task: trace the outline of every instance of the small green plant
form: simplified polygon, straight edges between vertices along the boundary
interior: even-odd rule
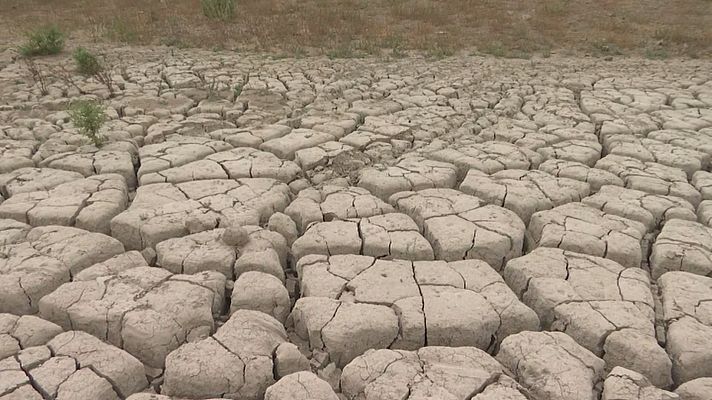
[[[609,42],[605,40],[597,40],[592,43],[592,46],[595,52],[599,55],[606,56],[610,56],[621,55],[623,54],[620,48],[615,44]]]
[[[385,38],[382,43],[382,47],[387,49],[391,49],[390,55],[395,58],[404,58],[407,56],[405,42],[403,38],[396,35],[392,35]]]
[[[236,0],[202,0],[202,8],[203,14],[207,17],[212,19],[225,20],[231,19],[234,15],[236,6]]]
[[[214,100],[218,98],[219,97],[218,86],[216,77],[213,77],[210,83],[205,85],[207,92],[207,99],[210,100]]]
[[[98,81],[106,86],[110,93],[111,98],[114,96],[114,90],[113,79],[111,75],[111,71],[105,67],[105,63],[102,63],[96,55],[81,47],[78,47],[73,56],[77,67],[77,71],[82,75],[95,78]]]
[[[498,41],[492,41],[481,49],[481,53],[491,55],[498,58],[517,59],[524,59],[526,60],[531,59],[532,55],[528,50],[517,48],[510,48],[505,46],[502,42]]]
[[[481,49],[482,53],[491,55],[495,57],[503,57],[506,55],[507,51],[504,46],[502,42],[498,41],[493,41],[488,44]]]
[[[243,84],[239,83],[238,83],[233,86],[233,98],[236,99],[240,96],[243,90]]]
[[[102,107],[98,102],[92,101],[79,101],[72,104],[69,112],[70,118],[74,126],[78,128],[81,134],[87,137],[99,148],[103,143],[104,139],[98,132],[106,120],[106,116]]]
[[[669,58],[669,54],[667,50],[664,48],[647,48],[645,51],[645,56],[647,59],[654,60],[661,60]]]
[[[426,49],[428,58],[440,60],[454,55],[454,50],[449,46],[442,43],[436,43]]]
[[[77,67],[77,72],[85,76],[92,76],[99,73],[103,71],[103,67],[98,58],[92,53],[84,48],[80,47],[75,51],[73,56]]]
[[[242,78],[240,82],[236,83],[233,87],[233,101],[237,99],[242,93],[245,86],[248,85],[250,79],[251,71],[248,71],[242,75]]]
[[[342,43],[330,48],[325,52],[326,56],[330,59],[343,59],[358,58],[362,58],[362,56],[354,47],[351,43]]]
[[[64,34],[55,26],[44,26],[27,34],[27,42],[19,48],[19,50],[21,55],[27,57],[57,54],[61,52],[64,46]]]

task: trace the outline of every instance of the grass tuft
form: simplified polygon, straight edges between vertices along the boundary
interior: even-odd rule
[[[98,58],[92,53],[84,48],[78,47],[74,53],[73,57],[75,61],[77,67],[77,71],[82,75],[87,76],[92,76],[97,74],[103,71],[103,67]]]
[[[624,54],[617,45],[606,40],[598,40],[591,43],[595,53],[599,56],[616,56]]]
[[[342,59],[363,58],[363,54],[356,49],[351,43],[343,43],[333,47],[325,51],[325,55],[330,59]]]
[[[654,60],[661,60],[668,59],[669,55],[668,51],[664,48],[646,48],[644,54],[647,59]]]
[[[485,46],[480,50],[482,53],[490,55],[498,58],[521,59],[530,59],[531,55],[529,51],[524,50],[516,48],[509,48],[500,41],[493,41]]]
[[[45,26],[32,31],[27,34],[27,42],[19,48],[20,54],[26,57],[52,55],[60,53],[64,47],[64,34],[55,26]]]
[[[231,19],[234,15],[236,6],[236,0],[202,0],[202,10],[204,15],[209,18],[214,19],[223,20],[227,20]]]
[[[453,56],[455,52],[452,47],[448,46],[447,44],[441,43],[435,43],[426,49],[426,56],[429,58],[438,60]]]

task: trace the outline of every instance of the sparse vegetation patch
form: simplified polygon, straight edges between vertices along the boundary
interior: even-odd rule
[[[234,15],[236,6],[236,0],[202,0],[202,8],[203,14],[207,17],[212,19],[225,20],[231,19]]]
[[[645,51],[645,57],[652,60],[660,60],[669,58],[669,54],[667,50],[665,48],[659,47],[657,48],[647,48]]]
[[[27,36],[27,42],[19,48],[20,54],[26,57],[40,56],[57,54],[61,52],[64,46],[65,38],[63,33],[55,26],[44,26],[28,33]]]
[[[111,70],[105,66],[105,59],[103,63],[95,54],[84,48],[78,47],[74,53],[73,57],[75,61],[78,72],[82,75],[95,78],[98,81],[106,86],[109,91],[111,96],[113,97],[115,91],[111,74]]]
[[[592,43],[592,46],[596,55],[603,56],[613,56],[622,55],[623,53],[619,47],[613,43],[606,40],[597,40]]]
[[[7,5],[0,14],[0,26],[8,26],[0,34],[0,42],[13,43],[18,33],[35,29],[48,21],[57,21],[61,29],[76,39],[90,37],[96,42],[106,42],[155,45],[160,44],[181,48],[196,47],[215,49],[267,52],[276,55],[299,56],[332,53],[337,59],[344,55],[387,55],[396,58],[415,50],[428,55],[440,37],[447,37],[447,47],[455,52],[481,50],[487,43],[500,42],[506,53],[534,54],[542,47],[560,54],[564,51],[592,53],[606,57],[616,55],[592,49],[592,39],[605,39],[610,49],[614,46],[626,55],[644,55],[650,39],[657,39],[671,56],[708,56],[712,50],[712,32],[709,28],[709,0],[681,0],[675,3],[674,13],[650,0],[621,0],[594,7],[585,2],[566,0],[515,0],[502,3],[492,0],[391,0],[379,1],[357,0],[189,0],[154,1],[118,0],[103,3],[93,0],[3,0]],[[34,10],[30,14],[21,10]]]
[[[69,112],[72,123],[78,128],[81,134],[89,138],[95,146],[99,147],[103,144],[104,139],[99,133],[100,128],[102,127],[106,119],[106,115],[100,103],[93,101],[79,101],[72,104]]]

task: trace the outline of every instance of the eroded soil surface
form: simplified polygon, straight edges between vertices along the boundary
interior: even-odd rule
[[[712,63],[699,60],[656,62],[634,59],[554,58],[529,61],[474,57],[396,60],[271,59],[255,55],[143,48],[113,49],[115,94],[91,78],[46,76],[46,94],[9,50],[0,55],[0,400],[116,400],[203,399],[510,400],[710,400],[712,381]],[[72,124],[67,109],[73,100],[100,99],[109,118],[100,132],[106,141],[99,149]],[[71,72],[70,59],[58,57],[38,61],[48,72],[62,65]]]

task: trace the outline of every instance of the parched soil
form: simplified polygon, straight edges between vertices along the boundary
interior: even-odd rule
[[[283,400],[637,400],[664,399],[709,400],[712,389],[712,63],[707,59],[650,60],[642,57],[536,57],[526,60],[463,54],[435,59],[422,55],[333,59],[323,56],[288,58],[230,51],[93,44],[107,69],[103,82],[78,74],[69,51],[27,62],[12,49],[0,51],[0,400],[175,400],[196,399]],[[106,113],[98,147],[77,125],[69,111],[79,99],[93,102]]]

